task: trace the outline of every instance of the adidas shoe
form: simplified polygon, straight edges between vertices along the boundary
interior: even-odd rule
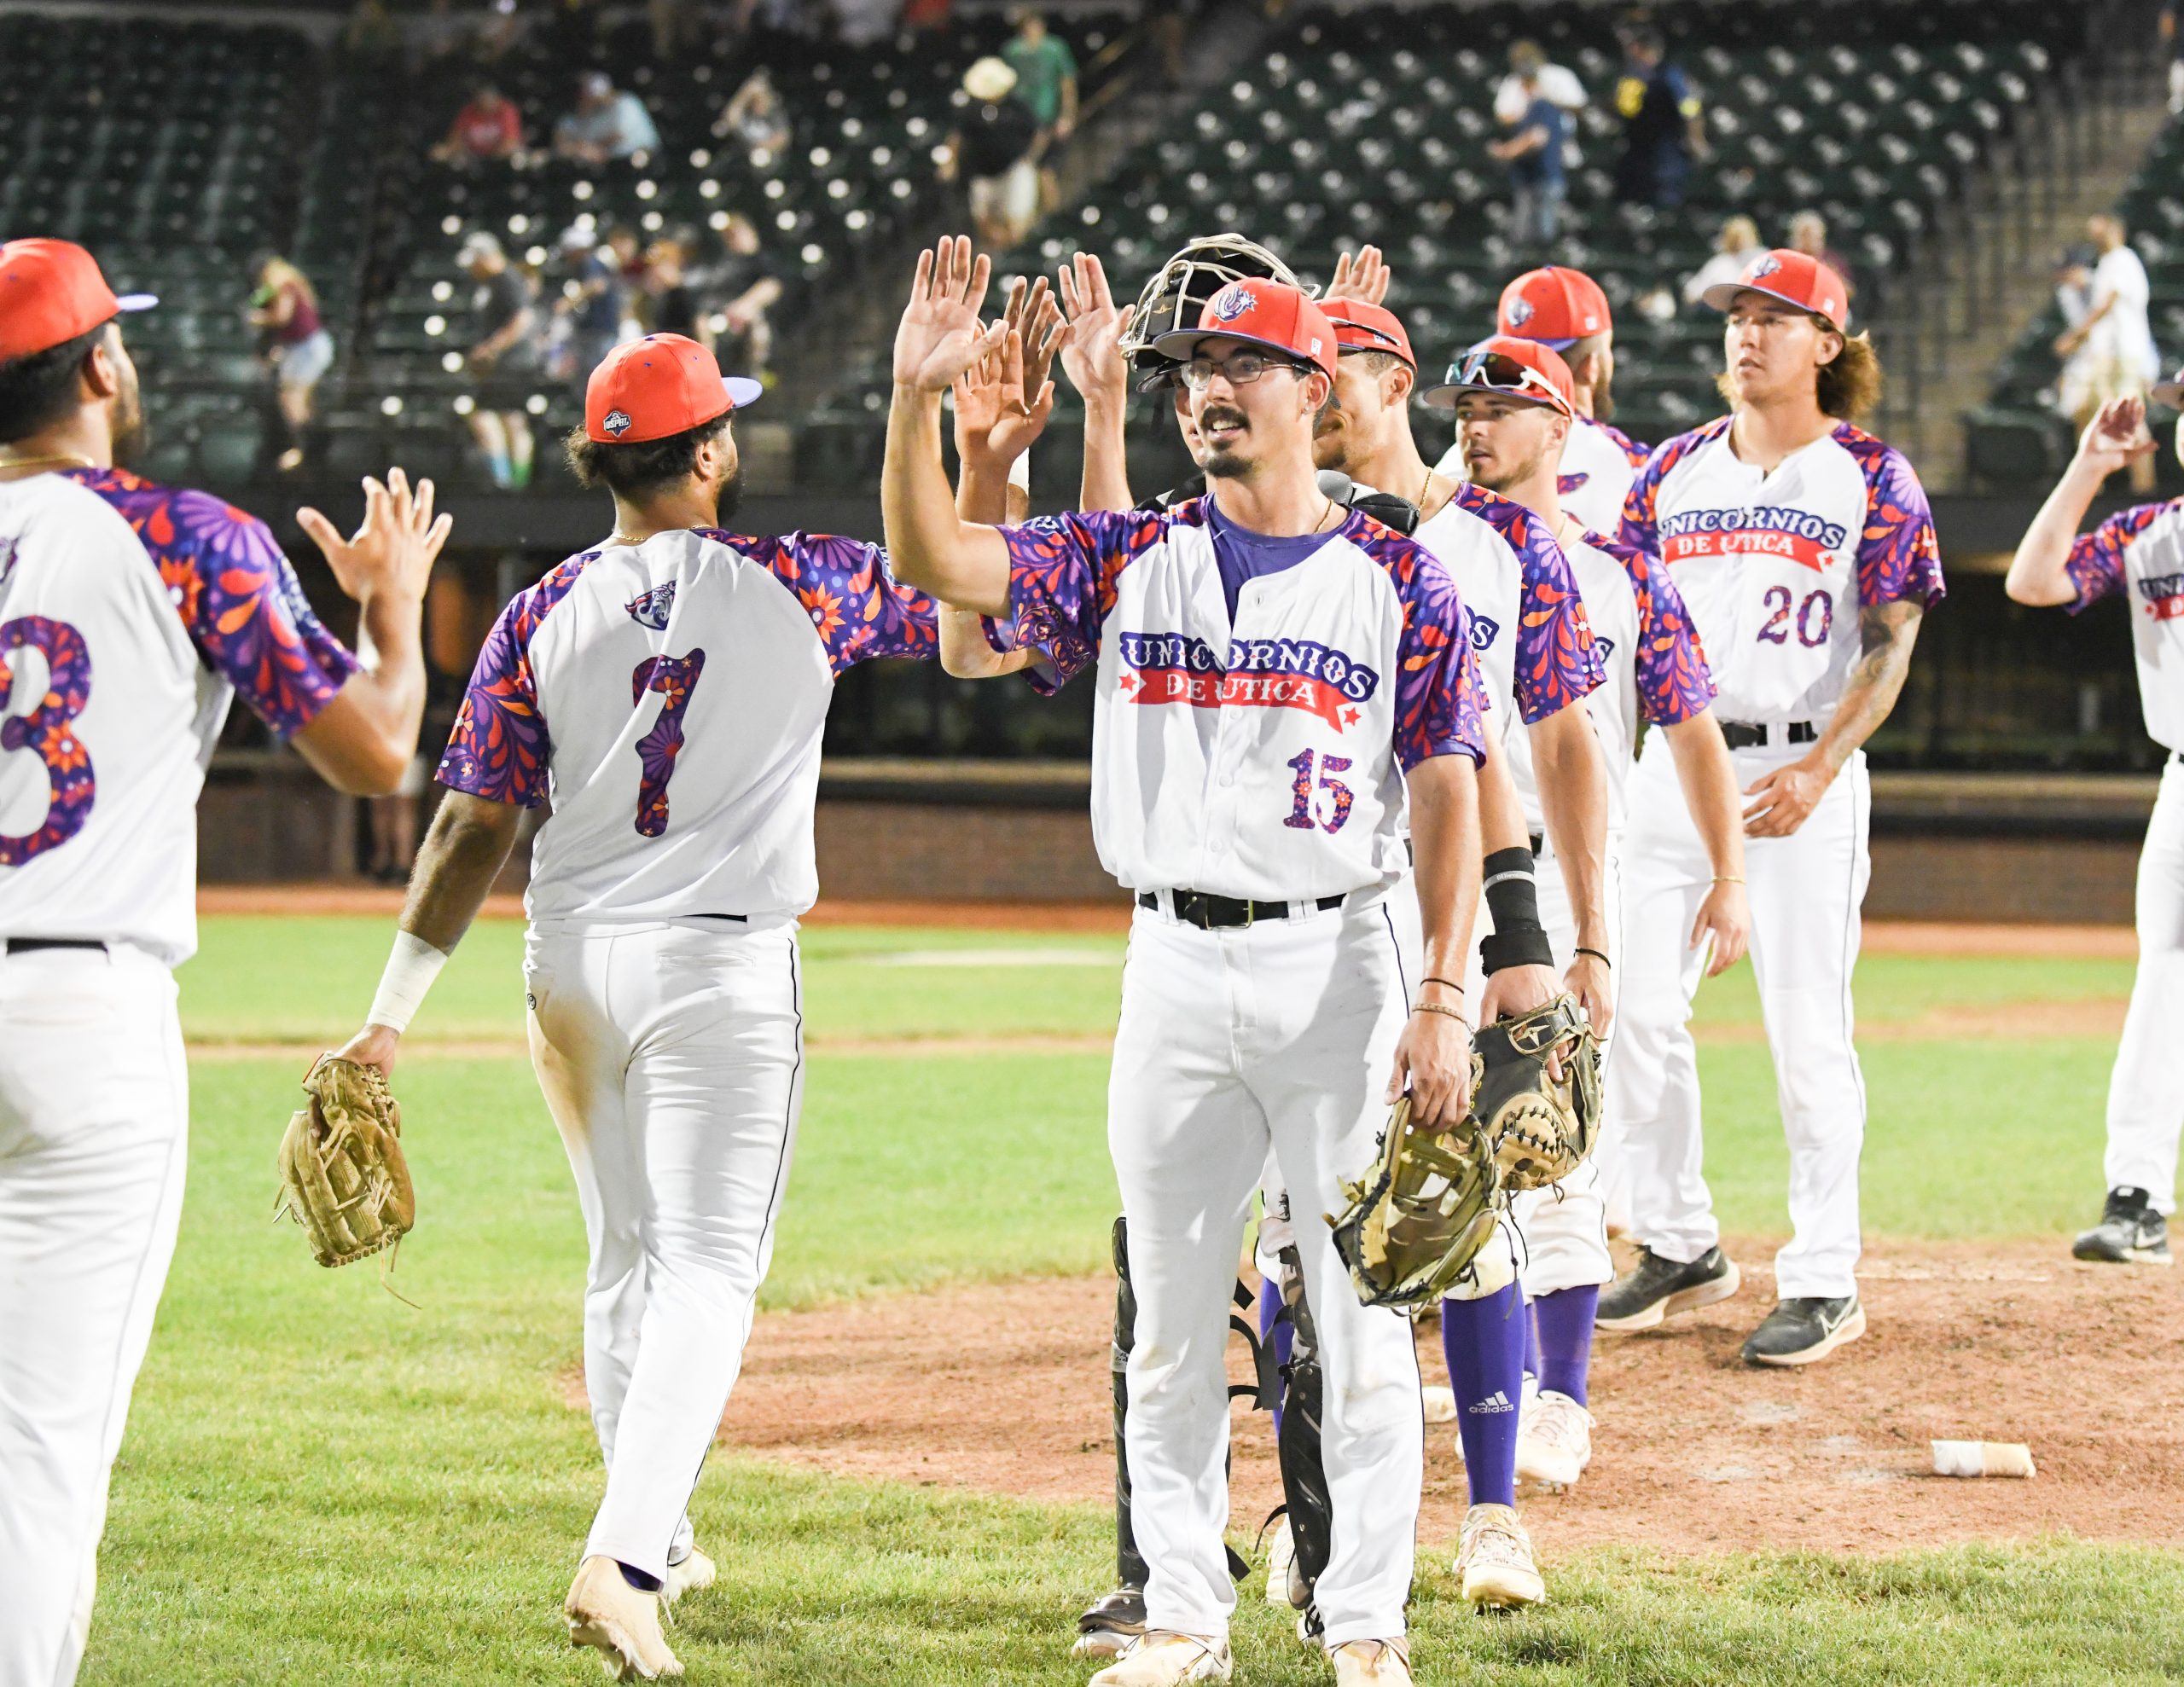
[[[1716,1246],[1697,1261],[1686,1264],[1666,1260],[1647,1248],[1641,1248],[1639,1262],[1632,1271],[1618,1278],[1599,1295],[1595,1328],[1612,1333],[1629,1333],[1657,1327],[1669,1316],[1718,1302],[1735,1294],[1740,1281],[1737,1267]]]
[[[2166,1219],[2152,1208],[2147,1190],[2122,1186],[2108,1191],[2100,1223],[2078,1236],[2072,1249],[2074,1257],[2082,1261],[2169,1267],[2174,1263],[2168,1240]]]

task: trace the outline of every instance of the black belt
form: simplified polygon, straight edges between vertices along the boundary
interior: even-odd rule
[[[53,938],[12,937],[6,940],[6,953],[10,955],[47,950],[88,950],[107,953],[107,944],[101,940]]]
[[[1724,721],[1720,724],[1727,746],[1732,750],[1769,746],[1769,729],[1766,725]],[[1787,724],[1785,738],[1788,745],[1816,743],[1819,733],[1810,722],[1793,722]]]
[[[1291,917],[1291,904],[1287,901],[1261,901],[1185,890],[1170,892],[1176,919],[1205,929],[1248,927],[1259,919],[1285,919]],[[1343,894],[1319,898],[1310,905],[1321,912],[1339,907],[1347,899]],[[1141,891],[1137,899],[1139,907],[1157,910],[1160,904],[1157,893]]]

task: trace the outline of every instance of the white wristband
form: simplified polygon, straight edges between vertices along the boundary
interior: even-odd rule
[[[1010,467],[1007,482],[1008,486],[1025,492],[1028,498],[1030,488],[1029,452],[1028,449],[1018,455]]]
[[[383,1026],[399,1033],[404,1032],[435,978],[450,958],[449,954],[408,932],[398,932],[367,1017],[367,1023]]]

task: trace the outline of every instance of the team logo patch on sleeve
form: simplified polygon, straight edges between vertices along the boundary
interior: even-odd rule
[[[671,581],[641,594],[624,606],[632,621],[655,631],[666,629],[676,592],[676,583]]]
[[[631,420],[624,412],[616,409],[609,412],[602,420],[601,425],[607,432],[618,438],[632,426]]]
[[[1490,648],[1498,635],[1500,629],[1498,622],[1491,617],[1473,612],[1469,617],[1471,645],[1475,652],[1483,652]]]
[[[1224,669],[1205,641],[1181,634],[1123,634],[1117,645],[1125,670],[1118,680],[1118,689],[1130,703],[1147,705],[1182,704],[1198,708],[1262,707],[1297,709],[1317,716],[1340,731],[1360,719],[1359,705],[1369,701],[1377,690],[1380,675],[1335,648],[1315,641],[1286,638],[1235,641],[1231,646],[1232,665]]]

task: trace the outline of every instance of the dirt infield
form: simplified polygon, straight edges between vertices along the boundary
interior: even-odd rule
[[[1868,953],[1966,957],[2007,956],[2135,959],[2136,937],[2129,927],[2087,925],[1971,925],[1933,922],[1867,921],[1862,944]],[[1112,902],[892,901],[823,899],[804,919],[811,925],[865,925],[1062,932],[1121,932],[1128,929],[1131,908],[1119,898]],[[311,884],[201,886],[197,904],[200,914],[299,915],[363,914],[393,917],[403,905],[403,890],[357,883],[328,881]],[[521,919],[521,899],[510,894],[489,896],[482,918]]]
[[[2086,1539],[2184,1545],[2184,1344],[2176,1338],[2181,1285],[2174,1272],[2075,1265],[2057,1244],[1876,1245],[1862,1272],[1872,1329],[1865,1339],[1809,1371],[1753,1371],[1737,1361],[1738,1345],[1772,1300],[1771,1244],[1736,1240],[1747,1286],[1732,1301],[1641,1337],[1601,1338],[1594,1365],[1595,1462],[1577,1489],[1523,1500],[1527,1520],[1547,1557],[1597,1544],[1636,1545],[1679,1556],[1734,1549],[1799,1548],[1867,1552],[2068,1530]],[[760,1319],[722,1432],[723,1445],[817,1470],[1032,1499],[1105,1503],[1112,1488],[1107,1353],[1112,1282],[1100,1278],[1030,1282],[878,1298]],[[1946,1480],[1926,1475],[1931,1437],[2024,1441],[2039,1472],[2032,1481]],[[1269,1418],[1237,1410],[1232,1524],[1247,1534],[1279,1497]],[[1466,1498],[1453,1426],[1430,1427],[1423,1540],[1438,1557],[1452,1544]],[[1424,1326],[1419,1349],[1428,1379],[1443,1379],[1435,1330]],[[1232,1372],[1242,1377],[1242,1343],[1231,1342]],[[581,1380],[569,1376],[564,1388],[580,1406]]]

